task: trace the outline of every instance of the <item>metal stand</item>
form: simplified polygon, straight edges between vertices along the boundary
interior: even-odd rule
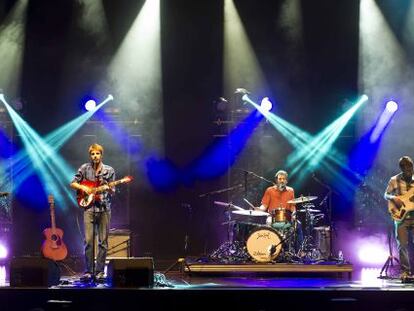
[[[211,196],[231,191],[236,190],[243,187],[245,185],[241,184],[239,184],[234,186],[218,190],[213,191],[199,195],[199,198],[207,198],[207,204],[208,208],[210,208],[212,203],[211,200]],[[208,222],[208,217],[206,217],[206,222],[205,226],[206,226],[205,230],[204,245],[204,256],[207,256],[208,252],[208,241],[210,225]]]
[[[333,251],[333,235],[335,231],[334,225],[332,219],[332,194],[333,192],[331,187],[317,178],[315,174],[312,174],[312,178],[318,183],[324,187],[328,190],[327,196],[328,198],[327,210],[329,229],[330,227],[329,244],[330,249],[329,252],[329,259],[331,260],[338,259],[334,256]]]
[[[394,278],[388,274],[389,270],[394,268],[394,260],[398,265],[400,264],[399,260],[395,257],[393,256],[392,249],[391,241],[392,233],[393,229],[390,229],[388,233],[388,241],[389,251],[389,255],[380,272],[379,279],[390,279]]]
[[[190,238],[189,232],[190,230],[190,226],[192,218],[192,208],[191,204],[187,203],[182,203],[181,206],[184,207],[188,209],[188,213],[186,229],[184,240],[184,257],[179,258],[162,273],[166,274],[178,266],[181,273],[182,275],[184,272],[184,267],[186,267],[190,272],[190,268],[187,264],[185,258],[187,257],[189,248]]]

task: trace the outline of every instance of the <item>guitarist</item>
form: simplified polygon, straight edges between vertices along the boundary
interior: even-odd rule
[[[400,173],[390,178],[384,196],[386,200],[390,201],[391,211],[394,209],[398,209],[405,206],[405,203],[397,197],[403,195],[414,186],[414,178],[413,174],[414,172],[412,159],[408,156],[402,156],[399,160]],[[409,233],[414,234],[414,211],[408,212],[403,220],[394,222],[396,238],[398,247],[400,261],[401,277],[404,278],[410,275],[411,272],[410,267],[410,261],[408,253],[409,243]]]
[[[89,185],[104,186],[103,192],[96,193],[93,202],[83,211],[85,242],[85,258],[86,270],[82,278],[85,281],[91,281],[94,277],[99,281],[103,281],[105,277],[104,272],[105,263],[108,247],[108,237],[110,225],[111,213],[111,196],[115,193],[115,189],[105,185],[115,180],[115,172],[113,168],[107,165],[102,162],[104,149],[100,144],[92,144],[88,149],[90,160],[91,161],[80,166],[70,186],[78,191],[78,194],[91,194],[95,190]],[[93,232],[98,238],[98,250],[96,260],[96,267],[94,267],[94,242]]]

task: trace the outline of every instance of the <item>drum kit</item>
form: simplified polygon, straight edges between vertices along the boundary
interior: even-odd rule
[[[310,202],[317,200],[317,196],[302,196],[287,202],[296,205],[296,212],[292,213],[284,208],[273,209],[270,213],[256,209],[245,209],[230,203],[214,201],[216,205],[227,207],[232,218],[222,224],[229,225],[230,238],[209,256],[213,259],[229,262],[241,261],[246,262],[251,261],[260,263],[283,262],[310,262],[327,260],[330,255],[330,226],[317,226],[326,216]],[[251,208],[254,206],[248,202]]]

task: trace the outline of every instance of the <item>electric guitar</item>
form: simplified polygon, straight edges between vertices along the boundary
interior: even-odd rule
[[[394,221],[400,222],[404,220],[408,212],[414,211],[414,187],[408,191],[404,194],[396,197],[397,198],[403,202],[403,204],[399,206],[394,200],[389,200],[388,203],[388,210],[391,216]]]
[[[42,246],[41,250],[44,257],[55,261],[59,261],[65,259],[68,253],[67,248],[62,239],[63,235],[63,230],[56,227],[55,220],[55,216],[54,199],[53,195],[48,195],[48,201],[50,206],[51,224],[51,228],[46,228],[43,232],[45,239]]]
[[[78,190],[77,195],[77,199],[78,205],[82,208],[86,208],[90,206],[93,202],[99,200],[99,193],[101,193],[108,190],[108,188],[111,188],[119,184],[128,183],[133,180],[133,176],[125,176],[124,178],[114,181],[104,185],[100,185],[98,181],[94,181],[84,180],[79,183],[92,189],[92,193],[89,194],[81,190]]]

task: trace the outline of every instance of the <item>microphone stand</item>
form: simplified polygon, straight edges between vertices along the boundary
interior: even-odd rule
[[[238,169],[236,170],[240,170],[244,172],[245,174],[245,184],[246,182],[248,173],[249,174],[250,174],[257,178],[258,178],[267,182],[273,185],[275,185],[275,183],[263,177],[258,175],[255,173],[254,172],[242,169]]]
[[[332,194],[333,192],[331,187],[323,182],[318,178],[317,178],[315,174],[312,174],[312,179],[313,179],[318,183],[327,189],[328,191],[327,195],[328,199],[327,209],[329,210],[327,211],[328,217],[328,222],[330,227],[329,242],[329,260],[331,260],[334,258],[333,253],[333,241],[334,225],[332,219]]]

